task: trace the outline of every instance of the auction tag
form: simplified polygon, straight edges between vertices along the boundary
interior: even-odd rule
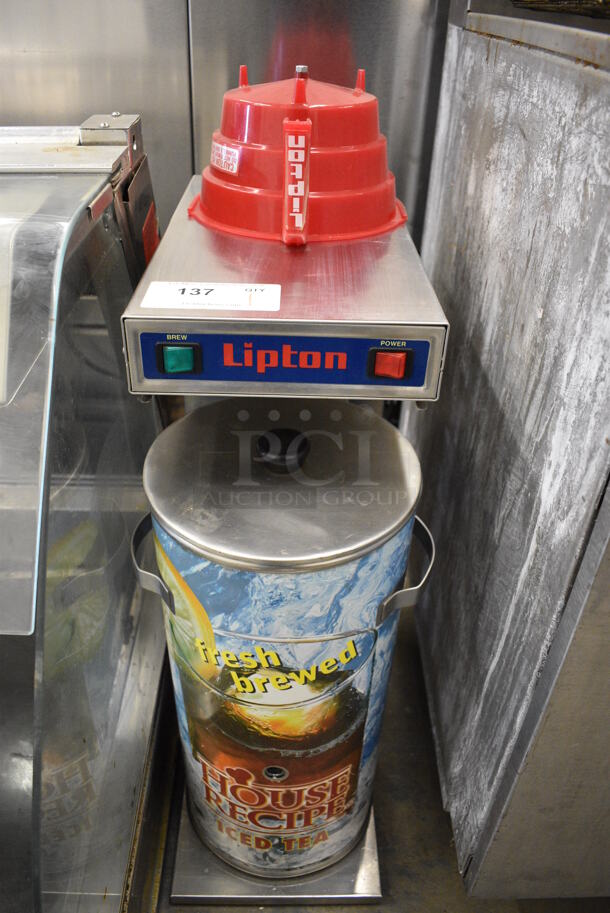
[[[197,283],[153,281],[149,286],[141,302],[141,308],[156,308],[200,310],[253,311],[280,311],[281,284],[254,285],[231,283]]]

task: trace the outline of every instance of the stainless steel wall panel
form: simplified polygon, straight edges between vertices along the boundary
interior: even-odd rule
[[[519,771],[519,778],[505,777],[489,825],[466,879],[478,896],[547,896],[549,872],[554,872],[555,883],[564,893],[608,896],[610,889],[608,862],[610,855],[610,778],[608,774],[608,685],[610,669],[610,494],[607,490],[580,566],[515,747],[510,769]]]
[[[0,35],[0,124],[11,125],[79,124],[94,111],[138,112],[142,115],[144,136],[161,224],[165,227],[192,171],[187,13],[186,0],[143,0],[76,3],[72,0],[2,0]]]
[[[209,160],[212,133],[219,125],[223,92],[237,85],[239,64],[247,64],[251,83],[291,77],[297,64],[307,64],[312,78],[347,85],[355,84],[357,68],[367,68],[367,88],[379,97],[381,131],[387,135],[390,168],[396,174],[398,195],[407,206],[409,224],[417,242],[423,216],[422,191],[426,188],[432,139],[430,117],[433,122],[436,106],[435,86],[441,70],[447,0],[381,0],[375,3],[328,0],[303,3],[296,0],[235,0],[223,4],[210,0],[190,0],[194,137],[196,170],[200,172]]]
[[[560,622],[608,473],[607,425],[609,393],[607,354],[609,346],[608,110],[610,75],[556,55],[450,27],[423,246],[423,262],[452,327],[441,401],[428,412],[408,414],[408,433],[417,438],[424,471],[424,512],[436,518],[439,564],[418,620],[445,801],[451,814],[461,869],[478,865],[477,854],[501,785],[516,777],[513,752]],[[538,894],[569,894],[568,872],[560,859],[541,876]],[[595,822],[579,836],[590,849],[601,839]],[[549,794],[546,799],[563,803],[566,794]],[[573,893],[584,891],[584,881],[572,883]]]

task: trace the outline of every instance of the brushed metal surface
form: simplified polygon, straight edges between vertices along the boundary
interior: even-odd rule
[[[144,452],[155,432],[150,409],[136,408],[122,381],[120,344],[115,346],[116,317],[130,296],[132,288],[117,224],[110,218],[90,223],[89,233],[63,266],[56,334],[53,339],[54,374],[51,400],[49,453],[51,480],[44,531],[48,545],[39,571],[46,576],[44,607],[38,625],[42,655],[37,691],[40,797],[34,793],[34,820],[40,831],[39,863],[44,913],[69,913],[86,908],[93,898],[110,911],[119,910],[145,748],[154,711],[156,686],[165,649],[162,622],[145,600],[132,601],[135,584],[129,560],[129,534],[139,511],[138,489]]]
[[[0,823],[0,838],[3,848],[0,857],[0,883],[2,887],[2,901],[4,913],[33,913],[40,885],[34,874],[38,865],[38,852],[35,823],[32,819],[32,796],[35,786],[34,754],[35,747],[34,670],[36,666],[37,654],[34,635],[26,636],[0,636],[0,716],[1,724],[0,761],[2,776],[0,781],[2,816]]]
[[[95,110],[106,112],[137,112],[141,114],[160,220],[164,228],[192,171],[190,114],[187,11],[184,0],[135,0],[129,3],[115,0],[99,4],[80,4],[72,0],[52,4],[44,0],[6,0],[2,4],[0,36],[0,123],[22,125],[79,124]]]
[[[171,892],[171,903],[193,904],[212,903],[238,904],[255,903],[275,906],[301,904],[335,904],[364,903],[382,899],[374,817],[372,808],[365,833],[356,847],[346,856],[328,868],[312,875],[288,879],[263,879],[249,876],[223,861],[209,850],[198,838],[190,821],[185,799],[182,808]]]
[[[123,317],[131,387],[134,392],[158,392],[159,383],[144,378],[138,334],[143,331],[162,331],[164,320],[169,332],[233,331],[295,333],[406,337],[430,339],[431,347],[425,383],[422,388],[370,387],[343,388],[341,395],[388,398],[406,394],[421,399],[438,397],[448,324],[407,230],[403,227],[389,233],[361,240],[339,243],[313,243],[302,249],[290,248],[280,243],[242,238],[207,229],[188,217],[187,208],[199,189],[200,178],[192,178],[164,236]],[[167,310],[142,308],[142,301],[152,281],[201,281],[251,283],[276,283],[281,285],[280,317],[261,312],[201,311],[196,319],[192,310],[174,308]],[[337,385],[292,385],[284,394],[338,396]],[[192,393],[204,390],[198,381],[162,380],[163,391]],[[241,388],[232,382],[231,390],[234,394],[277,393],[281,385],[247,383]],[[227,393],[225,382],[205,382],[205,393]]]
[[[45,144],[51,146],[58,144],[69,144],[78,145],[80,138],[80,126],[61,126],[51,125],[47,127],[37,126],[0,126],[0,144],[21,144],[26,143]]]
[[[192,75],[195,170],[201,172],[209,160],[212,133],[219,125],[223,92],[237,85],[239,65],[247,63],[250,83],[293,77],[296,64],[308,65],[310,78],[351,86],[355,84],[357,68],[366,68],[367,89],[379,97],[381,131],[387,136],[389,165],[396,177],[398,197],[405,203],[416,242],[420,238],[432,145],[438,81],[441,73],[447,0],[378,0],[374,3],[354,3],[347,0],[316,0],[304,3],[299,0],[235,0],[223,4],[210,0],[189,1]]]
[[[440,562],[417,616],[445,801],[452,817],[460,866],[464,871],[475,851],[505,777],[517,779],[510,760],[558,628],[609,470],[607,441],[609,320],[608,315],[608,108],[610,77],[603,71],[450,26],[423,260],[453,327],[443,396],[432,414],[410,412],[405,430],[414,440],[426,475],[422,511],[431,516]],[[539,892],[552,896],[570,891],[568,867],[558,853],[555,866],[540,868]],[[593,821],[580,838],[588,846],[600,841],[601,822]],[[569,806],[565,793],[551,790],[547,800]],[[572,890],[584,891],[585,885],[575,879]]]
[[[588,15],[574,15],[558,8],[552,11],[539,8],[532,9],[516,5],[510,0],[449,0],[449,23],[490,36],[520,41],[525,44],[568,56],[580,61],[590,62],[607,67],[608,53],[608,24],[606,20]]]
[[[5,595],[0,616],[0,634],[27,635],[34,631],[39,548],[41,544],[49,419],[48,390],[51,347],[59,306],[59,286],[54,277],[62,267],[66,244],[79,222],[87,218],[86,207],[88,200],[94,198],[105,180],[104,174],[47,176],[4,175],[0,177],[0,304],[7,353],[0,370],[0,516],[4,517],[0,530],[0,573]],[[33,488],[30,510],[11,504],[15,486]],[[30,147],[19,145],[19,151]]]
[[[555,24],[562,27],[566,33],[579,31],[590,33],[594,38],[596,33],[601,37],[604,33],[608,34],[608,22],[603,17],[604,10],[601,3],[598,11],[601,15],[597,17],[591,14],[591,3],[587,10],[584,3],[580,4],[582,14],[577,14],[575,8],[578,3],[555,3],[555,9],[542,6],[531,8],[512,0],[466,0],[468,13],[515,19],[521,20],[526,28],[531,26],[533,36],[537,33],[538,25]],[[568,42],[575,37],[568,34],[566,38]],[[464,21],[455,24],[465,25]],[[576,52],[574,56],[580,56]]]
[[[523,43],[577,59],[610,70],[610,35],[580,27],[569,27],[562,16],[558,16],[556,22],[522,19],[517,16],[497,15],[490,13],[470,11],[466,17],[465,29],[483,34]],[[522,12],[513,7],[513,13]]]
[[[79,911],[96,892],[109,910],[118,908],[129,847],[131,800],[140,780],[142,751],[154,704],[154,682],[165,647],[159,615],[148,615],[138,632],[150,632],[141,654],[136,631],[138,617],[129,610],[135,582],[126,558],[127,526],[133,520],[135,479],[138,483],[146,444],[153,438],[152,416],[126,393],[120,352],[112,349],[113,332],[132,291],[118,228],[111,218],[92,223],[88,208],[108,179],[97,165],[95,174],[1,174],[0,179],[0,298],[3,360],[0,383],[0,741],[0,875],[2,912]],[[0,149],[17,149],[25,155],[37,147],[29,130],[23,143],[14,143],[16,131]],[[56,151],[58,139],[73,141],[72,129],[46,130],[50,147]],[[97,150],[112,159],[114,146]]]
[[[105,772],[93,785],[99,792],[98,806],[99,812],[91,842],[104,848],[105,852],[96,852],[94,846],[77,878],[71,878],[70,891],[58,890],[58,884],[43,884],[42,909],[45,913],[80,913],[84,910],[118,912],[121,906],[139,789],[141,784],[149,739],[153,725],[160,679],[165,655],[165,637],[157,600],[151,595],[136,589],[129,614],[123,620],[131,627],[131,635],[123,645],[115,667],[111,670],[114,678],[113,689],[106,713],[112,736],[105,744]]]
[[[406,523],[415,510],[421,487],[421,469],[411,445],[388,423],[371,410],[340,401],[318,400],[285,400],[270,409],[268,401],[229,399],[202,407],[164,430],[150,448],[144,465],[143,484],[153,512],[165,529],[188,548],[224,565],[261,570],[301,570],[339,564],[375,549]],[[252,461],[252,444],[263,432],[291,428],[310,439],[310,449],[300,469],[287,474],[271,473],[261,461]]]
[[[608,694],[610,658],[610,493],[607,489],[576,578],[518,738],[508,772],[499,788],[489,826],[483,833],[466,878],[475,895],[483,897],[504,896],[536,897],[548,893],[547,871],[556,871],[561,860],[561,885],[557,882],[556,894],[610,897],[610,873],[607,862],[610,857],[610,779],[607,772],[610,753]],[[514,773],[517,769],[520,773],[515,782]]]
[[[28,142],[24,144],[0,143],[0,173],[66,173],[111,174],[119,168],[123,159],[127,165],[125,146],[81,146],[70,143],[50,145],[46,142],[42,143]]]

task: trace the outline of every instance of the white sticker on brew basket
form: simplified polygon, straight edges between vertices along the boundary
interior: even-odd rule
[[[152,281],[149,286],[141,302],[141,308],[203,310],[249,311],[280,311],[281,284],[261,284],[257,285],[230,283],[196,283]]]
[[[219,143],[216,141],[212,141],[211,149],[210,162],[213,166],[219,169],[232,174],[237,174],[239,166],[239,148],[232,147],[228,145]]]

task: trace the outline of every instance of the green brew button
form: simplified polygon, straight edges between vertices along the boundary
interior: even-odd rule
[[[193,346],[179,346],[165,345],[163,348],[163,364],[165,372],[170,374],[177,373],[186,373],[193,372],[195,368],[195,354]]]

